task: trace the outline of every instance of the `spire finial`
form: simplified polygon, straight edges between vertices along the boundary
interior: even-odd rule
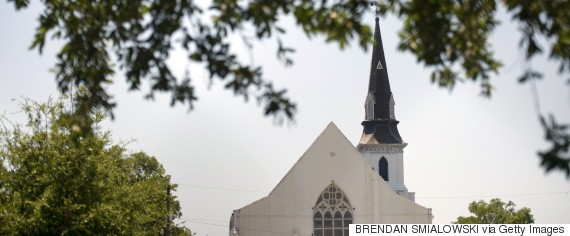
[[[370,1],[370,6],[375,6],[376,21],[378,21],[378,20],[380,13],[380,6],[379,1]]]

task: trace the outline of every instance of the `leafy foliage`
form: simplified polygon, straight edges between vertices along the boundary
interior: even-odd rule
[[[139,90],[145,80],[150,86],[146,98],[153,98],[156,92],[171,93],[171,105],[186,102],[191,110],[197,98],[189,71],[183,78],[177,78],[166,63],[175,44],[187,50],[189,61],[203,65],[209,73],[210,80],[224,80],[225,88],[246,99],[253,95],[264,108],[264,114],[292,120],[297,106],[288,98],[285,89],[277,89],[263,76],[262,68],[241,63],[232,51],[227,37],[233,33],[243,33],[245,26],[252,23],[255,28],[255,38],[262,40],[276,35],[279,44],[277,55],[287,66],[293,63],[288,55],[295,51],[281,44],[279,36],[285,33],[284,29],[278,26],[279,15],[295,15],[298,24],[308,36],[323,34],[329,42],[338,42],[342,49],[354,38],[358,36],[361,47],[366,48],[371,41],[370,28],[362,24],[361,15],[368,10],[366,1],[343,1],[332,4],[307,0],[297,1],[253,1],[245,3],[232,0],[214,0],[209,9],[213,19],[212,24],[204,23],[201,18],[204,13],[193,1],[131,0],[94,1],[88,0],[71,1],[44,1],[45,9],[41,15],[31,48],[36,48],[41,53],[49,35],[63,41],[64,45],[57,55],[56,78],[60,90],[64,93],[70,90],[71,86],[83,86],[89,91],[76,99],[80,102],[76,112],[80,117],[101,108],[111,112],[116,105],[106,87],[111,84],[117,69],[113,68],[110,53],[116,54],[118,67],[123,71],[131,90]],[[27,7],[28,0],[8,0],[14,2],[17,10]],[[87,129],[87,125],[79,125]]]
[[[549,120],[548,122],[544,117],[541,117],[541,123],[546,132],[545,138],[551,143],[552,147],[548,151],[539,152],[539,156],[541,157],[541,164],[547,172],[553,169],[559,169],[565,172],[567,177],[570,177],[570,155],[569,151],[570,147],[570,136],[569,129],[568,125],[558,124],[552,115]]]
[[[238,60],[227,38],[232,34],[246,35],[249,26],[253,27],[253,37],[244,37],[247,46],[252,46],[251,38],[259,41],[274,38],[278,41],[277,58],[287,65],[294,64],[291,55],[295,50],[284,45],[280,38],[287,31],[278,24],[282,17],[291,16],[308,37],[322,35],[327,42],[337,43],[341,49],[356,39],[361,48],[366,49],[372,42],[370,28],[363,23],[362,16],[375,1],[349,0],[328,1],[294,0],[261,0],[257,1],[213,0],[206,12],[191,1],[141,0],[77,1],[54,0],[43,2],[45,8],[39,18],[39,24],[31,47],[42,51],[47,37],[51,36],[62,41],[64,45],[57,55],[56,78],[60,91],[65,93],[73,86],[84,86],[88,92],[77,98],[79,103],[72,120],[86,133],[90,132],[91,124],[80,118],[99,108],[111,113],[116,104],[107,88],[118,70],[123,73],[131,90],[139,90],[145,83],[149,89],[145,97],[152,99],[156,92],[171,94],[171,106],[181,102],[191,109],[198,98],[189,70],[182,78],[175,77],[166,62],[175,45],[184,48],[190,61],[206,67],[211,82],[221,81],[227,89],[247,100],[252,96],[263,107],[265,115],[293,121],[297,105],[288,97],[285,89],[277,89],[264,75],[261,67],[249,65]],[[570,75],[570,14],[570,2],[563,0],[542,1],[490,0],[385,0],[379,7],[379,15],[395,14],[404,20],[400,35],[399,49],[414,54],[418,62],[433,70],[430,81],[446,88],[453,88],[457,82],[468,81],[479,83],[483,96],[492,96],[493,88],[489,78],[498,73],[502,63],[495,58],[488,39],[499,22],[495,18],[497,7],[501,2],[514,21],[520,25],[520,46],[528,62],[545,52],[552,61],[559,64],[559,75],[564,76]],[[542,72],[528,68],[519,78],[520,83],[544,77]],[[546,166],[568,170],[570,165],[559,158],[546,158]],[[30,2],[26,0],[9,0],[18,9],[26,8]],[[209,23],[202,21],[206,14],[214,19]],[[551,149],[551,153],[558,156],[560,150]],[[116,61],[111,60],[111,54],[116,55]],[[560,130],[564,134],[568,135],[568,130]]]
[[[515,210],[515,204],[511,201],[506,203],[497,198],[496,198],[487,203],[482,200],[476,202],[474,201],[469,204],[469,210],[473,215],[465,217],[460,215],[457,219],[457,224],[531,224],[535,222],[529,208],[522,208],[518,210]]]
[[[392,1],[390,5],[384,8],[384,13],[389,10],[404,17],[404,26],[400,33],[401,42],[398,48],[403,51],[409,51],[416,55],[419,62],[429,67],[434,67],[431,77],[432,81],[443,87],[453,87],[458,79],[463,78],[481,83],[482,93],[488,96],[491,94],[491,86],[489,82],[490,73],[497,73],[501,64],[494,58],[487,41],[490,34],[498,22],[493,18],[496,10],[496,4],[494,0],[476,1],[462,1]],[[458,67],[463,69],[463,73],[454,68]]]
[[[491,96],[493,88],[489,80],[492,73],[497,74],[501,63],[495,59],[488,40],[489,35],[498,23],[494,17],[499,0],[451,0],[447,1],[427,0],[414,0],[408,1],[388,0],[386,5],[382,5],[380,14],[394,13],[404,19],[404,25],[400,32],[400,50],[410,52],[417,57],[418,62],[433,70],[430,80],[442,87],[453,88],[457,81],[469,80],[481,84],[481,93],[485,96]],[[570,75],[570,14],[570,2],[565,0],[543,1],[527,1],[503,0],[502,2],[514,21],[520,25],[521,36],[519,45],[528,62],[548,49],[550,59],[559,65],[559,75],[564,76]],[[569,131],[563,123],[557,130],[552,122],[550,127],[541,118],[547,141],[552,144],[552,149],[539,154],[542,160],[542,164],[547,172],[556,169],[564,171],[570,179],[570,160],[568,156],[568,143]],[[521,83],[542,78],[544,73],[528,68],[518,79]],[[547,45],[540,45],[538,38],[544,39]],[[566,78],[570,85],[570,77]]]
[[[380,13],[384,15],[391,13],[395,14],[404,19],[404,25],[400,33],[401,42],[399,46],[400,50],[410,52],[417,56],[418,62],[433,68],[432,81],[437,83],[441,86],[452,88],[458,80],[466,79],[481,83],[482,93],[487,96],[491,95],[492,87],[489,82],[490,74],[497,73],[501,63],[495,59],[488,40],[488,36],[499,22],[494,17],[496,12],[498,1],[492,0],[451,0],[447,1],[423,0],[402,1],[398,0],[388,0],[386,4],[381,6]],[[528,61],[542,53],[544,49],[536,40],[541,37],[549,43],[550,59],[560,64],[559,70],[561,74],[570,72],[570,17],[567,13],[570,9],[570,2],[564,0],[546,1],[526,1],[502,0],[503,3],[515,22],[519,23],[521,34],[520,45]],[[538,71],[526,71],[521,77],[520,81],[524,82],[530,77],[539,78],[543,75]]]
[[[25,100],[22,111],[28,116],[28,123],[24,126],[10,123],[5,117],[1,117],[0,142],[0,235],[124,235],[161,234],[165,228],[167,214],[176,219],[181,216],[179,204],[175,197],[170,196],[171,206],[170,213],[166,209],[167,188],[170,184],[175,189],[160,163],[154,158],[144,153],[126,154],[125,149],[111,142],[110,133],[93,132],[78,139],[73,134],[72,127],[63,118],[67,112],[65,107],[61,101],[42,103]],[[90,116],[96,124],[102,116]],[[184,227],[174,226],[180,232],[184,232]]]

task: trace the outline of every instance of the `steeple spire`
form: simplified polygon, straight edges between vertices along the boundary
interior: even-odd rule
[[[376,17],[375,22],[374,43],[370,71],[369,85],[365,105],[365,120],[361,123],[364,127],[364,131],[361,139],[360,144],[399,144],[403,143],[402,139],[399,134],[397,127],[398,122],[395,118],[394,107],[394,99],[390,87],[387,67],[379,25],[379,18]]]
[[[389,102],[392,94],[390,88],[386,62],[379,25],[379,18],[376,17],[373,52],[370,71],[369,86],[368,92],[373,94],[376,99],[376,105],[374,111],[374,119],[386,119],[390,118],[389,106]]]

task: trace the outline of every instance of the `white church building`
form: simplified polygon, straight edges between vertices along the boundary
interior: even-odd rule
[[[365,119],[362,123],[364,132],[358,145],[354,147],[338,128],[331,122],[276,186],[267,196],[239,209],[233,211],[230,219],[229,236],[265,236],[282,235],[305,236],[348,236],[348,225],[352,223],[368,224],[375,223],[389,224],[394,223],[431,223],[433,217],[430,209],[415,203],[414,192],[409,192],[404,183],[403,150],[407,145],[402,139],[397,128],[398,122],[395,117],[393,96],[390,87],[380,31],[378,18],[376,18],[374,38],[376,43],[373,48],[369,85],[365,101]]]

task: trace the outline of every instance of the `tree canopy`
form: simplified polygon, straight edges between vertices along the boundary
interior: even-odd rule
[[[130,154],[121,145],[111,143],[111,133],[96,131],[78,138],[74,136],[73,127],[66,118],[69,112],[61,100],[42,103],[25,100],[22,107],[28,118],[28,123],[24,125],[11,123],[6,117],[0,117],[0,235],[143,235],[164,233],[168,218],[175,219],[181,216],[180,205],[176,197],[167,195],[168,187],[175,191],[176,185],[172,184],[162,165],[153,157],[141,152]],[[173,225],[170,230],[181,235],[190,235],[190,231],[184,227]],[[102,116],[90,116],[95,124]],[[171,209],[166,206],[169,200]]]
[[[152,99],[157,92],[171,94],[171,106],[179,103],[186,104],[191,109],[198,98],[190,71],[179,79],[174,75],[166,61],[175,46],[183,48],[190,62],[205,66],[211,82],[221,81],[227,90],[246,99],[253,97],[263,108],[265,115],[293,120],[297,105],[288,97],[286,89],[275,88],[265,76],[261,67],[241,62],[233,51],[228,36],[232,34],[244,34],[247,27],[253,26],[254,36],[247,44],[251,46],[258,40],[274,39],[278,41],[277,59],[290,66],[293,62],[290,54],[295,51],[279,39],[287,31],[278,24],[284,16],[291,16],[308,37],[322,35],[327,42],[337,43],[341,49],[356,40],[362,49],[367,49],[372,42],[370,27],[365,24],[362,17],[376,1],[348,0],[331,1],[291,0],[238,1],[234,0],[213,0],[206,10],[200,8],[194,1],[126,0],[95,1],[83,0],[73,1],[43,1],[45,8],[39,18],[39,22],[31,47],[41,52],[49,37],[60,40],[64,43],[57,56],[55,75],[59,90],[65,93],[75,86],[84,86],[88,92],[77,98],[80,104],[75,112],[77,116],[84,116],[94,110],[102,108],[111,114],[116,103],[107,89],[117,72],[123,73],[131,90],[139,90],[144,85],[148,85],[146,97]],[[548,58],[559,65],[559,75],[570,76],[570,2],[563,0],[544,1],[486,0],[387,0],[380,3],[377,11],[380,16],[393,14],[403,19],[399,48],[416,56],[418,62],[432,71],[430,79],[434,84],[451,89],[460,81],[470,81],[480,84],[482,95],[491,96],[493,91],[491,77],[497,76],[501,63],[495,56],[489,44],[489,36],[499,23],[495,17],[498,5],[502,3],[514,21],[520,25],[520,47],[528,62],[542,53],[548,53]],[[547,119],[539,113],[550,149],[539,153],[544,169],[562,169],[570,179],[570,132],[567,125],[558,123],[554,118]],[[543,72],[530,67],[518,78],[521,83],[542,78]],[[28,0],[9,0],[19,10],[28,6]],[[76,122],[81,129],[89,131],[89,125],[77,118]],[[206,15],[211,17],[211,21],[203,20]]]
[[[455,223],[462,224],[530,224],[534,223],[534,219],[530,209],[525,207],[518,210],[515,209],[516,205],[511,201],[506,203],[497,198],[494,198],[488,203],[482,200],[477,202],[475,201],[469,204],[469,210],[472,215],[466,217],[462,216],[458,217]]]

